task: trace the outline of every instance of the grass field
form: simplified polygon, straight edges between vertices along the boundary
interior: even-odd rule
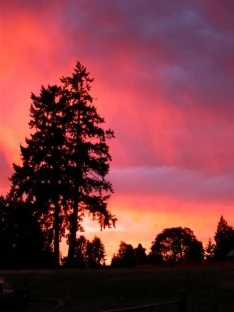
[[[189,303],[189,312],[204,312],[208,311],[221,312],[234,312],[234,266],[227,267],[214,267],[174,268],[116,269],[94,270],[68,270],[46,271],[21,271],[1,272],[0,274],[7,277],[10,281],[24,283],[31,291],[31,298],[35,300],[57,300],[58,294],[65,291],[69,292],[72,301],[76,301],[79,306],[89,311],[99,311],[111,308],[117,308],[134,305],[150,303],[178,298],[181,289],[185,289],[188,291]]]

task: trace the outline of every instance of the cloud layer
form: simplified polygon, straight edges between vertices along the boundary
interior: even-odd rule
[[[0,130],[2,134],[0,140],[0,183],[1,193],[6,193],[9,186],[8,177],[11,173],[11,162],[20,162],[19,145],[29,133],[28,125],[29,117],[30,92],[38,92],[42,84],[57,83],[62,75],[70,74],[77,59],[86,65],[94,78],[93,92],[100,113],[106,117],[107,125],[115,129],[117,138],[111,145],[113,160],[110,178],[113,182],[116,192],[109,204],[119,217],[119,230],[112,235],[121,239],[121,228],[128,233],[123,237],[135,237],[128,224],[143,223],[144,230],[138,236],[140,241],[142,235],[153,238],[158,229],[187,220],[188,226],[192,226],[198,236],[205,238],[211,235],[221,212],[234,223],[233,211],[234,201],[234,39],[234,1],[203,0],[185,1],[144,0],[54,1],[2,0],[0,6],[0,65],[1,69],[0,86]],[[203,214],[210,223],[203,227],[197,223],[204,221]],[[143,222],[139,216],[147,212],[149,218]],[[151,223],[151,219],[160,220],[158,227]],[[126,208],[129,220],[124,218]]]

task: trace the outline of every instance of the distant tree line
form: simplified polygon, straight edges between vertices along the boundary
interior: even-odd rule
[[[226,220],[221,215],[214,237],[214,242],[210,239],[205,246],[196,238],[192,230],[186,227],[165,228],[161,233],[157,234],[152,244],[148,253],[144,247],[140,243],[135,248],[131,245],[121,240],[118,251],[112,256],[110,266],[114,268],[128,268],[141,265],[154,264],[158,265],[167,264],[172,266],[179,263],[199,263],[213,261],[223,261],[227,259],[227,254],[234,249],[234,228],[228,224]],[[32,207],[20,201],[11,198],[0,196],[0,244],[1,248],[0,269],[41,268],[53,268],[57,266],[56,259],[51,244],[50,232],[42,229],[37,219],[37,216],[31,213]],[[106,267],[106,252],[104,244],[96,235],[92,240],[88,240],[84,235],[80,235],[75,242],[73,267],[78,268],[97,268]],[[60,266],[65,267],[69,267],[66,256],[61,256]]]
[[[228,224],[222,215],[217,225],[217,229],[214,238],[214,243],[210,238],[205,246],[196,238],[192,230],[188,228],[177,227],[171,228],[167,228],[157,235],[152,243],[149,253],[147,254],[145,249],[140,243],[135,249],[133,246],[122,241],[120,244],[118,252],[112,256],[111,267],[133,267],[137,265],[152,264],[168,264],[172,266],[176,264],[198,263],[213,261],[221,261],[228,260],[228,254],[233,250],[234,252],[234,228]],[[234,261],[234,256],[232,258]]]

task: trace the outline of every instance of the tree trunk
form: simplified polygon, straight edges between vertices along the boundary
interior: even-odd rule
[[[69,241],[69,246],[67,260],[67,266],[71,267],[74,266],[75,247],[76,243],[76,235],[78,227],[77,221],[78,215],[78,200],[77,198],[74,202],[74,209],[72,215],[70,230]]]
[[[79,156],[80,147],[81,127],[80,129],[81,121],[81,112],[82,111],[78,110],[77,123],[77,131],[76,136],[78,140],[77,144],[76,157],[77,155],[76,164],[76,177],[74,193],[74,206],[71,221],[70,231],[69,242],[69,246],[67,260],[67,266],[71,266],[70,267],[74,266],[75,247],[76,243],[76,235],[78,228],[77,220],[78,218],[79,195],[81,181],[82,173],[80,165],[80,154]],[[80,101],[80,98],[77,100]]]
[[[60,230],[59,217],[59,205],[55,205],[54,218],[54,254],[57,268],[58,266],[59,268],[60,260],[60,243],[59,234]]]

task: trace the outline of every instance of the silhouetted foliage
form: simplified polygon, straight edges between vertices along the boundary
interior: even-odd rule
[[[216,245],[214,251],[214,256],[215,260],[225,260],[228,253],[229,252],[233,249],[234,249],[234,230],[232,226],[228,225],[227,221],[221,216],[217,226],[217,229],[214,237]]]
[[[41,268],[52,267],[56,264],[50,246],[47,245],[45,237],[38,222],[31,212],[32,208],[30,205],[21,201],[17,201],[13,198],[6,197],[3,206],[1,200],[1,216],[4,210],[4,216],[1,220],[1,249],[0,268]]]
[[[190,246],[190,250],[188,260],[195,261],[199,261],[201,262],[204,258],[204,250],[202,242],[201,242],[196,239],[191,241],[189,248]]]
[[[96,107],[92,104],[93,100],[90,94],[92,79],[84,66],[78,62],[71,77],[61,77],[61,86],[55,86],[42,87],[39,96],[31,95],[32,102],[30,112],[30,120],[29,125],[32,130],[30,137],[25,139],[25,146],[20,146],[22,165],[13,164],[14,172],[11,178],[12,183],[11,194],[31,205],[33,213],[37,218],[43,230],[47,232],[47,240],[53,243],[53,249],[58,266],[60,253],[59,246],[60,240],[65,234],[65,230],[69,231],[68,238],[69,246],[67,262],[71,267],[74,263],[75,259],[76,233],[81,227],[81,222],[85,212],[89,213],[93,219],[98,221],[102,228],[115,224],[116,219],[107,208],[107,201],[112,191],[112,184],[104,178],[109,173],[109,165],[111,157],[106,141],[114,137],[114,132],[110,130],[104,130],[101,126],[105,121],[97,112]]]
[[[11,230],[9,224],[9,214],[7,208],[6,198],[2,196],[0,196],[0,246],[1,250],[0,255],[1,253],[0,260],[0,268],[4,268],[9,265],[8,264],[11,257],[13,244],[12,243],[12,235]]]
[[[71,77],[62,77],[61,81],[63,93],[66,102],[68,121],[66,125],[66,133],[67,137],[66,146],[69,152],[67,156],[68,160],[67,166],[69,185],[69,199],[71,206],[71,214],[69,220],[69,238],[68,263],[72,264],[74,260],[76,236],[79,224],[79,215],[81,218],[86,210],[92,215],[93,219],[97,220],[102,228],[115,224],[116,218],[111,214],[107,208],[107,201],[111,192],[113,191],[111,183],[105,179],[109,171],[109,164],[111,157],[106,141],[114,137],[114,130],[105,130],[101,127],[105,120],[97,112],[96,107],[92,104],[93,99],[90,93],[92,80],[85,67],[78,62]]]
[[[151,264],[158,265],[163,264],[164,262],[163,256],[161,254],[150,251],[147,257],[147,262]]]
[[[155,240],[152,244],[151,249],[151,257],[153,256],[157,257],[162,256],[164,261],[174,262],[184,262],[192,260],[203,260],[203,250],[202,243],[198,241],[193,233],[189,228],[176,227],[174,228],[170,228],[164,229],[161,233],[156,236]]]
[[[101,239],[96,236],[94,237],[92,241],[90,241],[84,236],[82,235],[77,238],[75,248],[75,253],[74,264],[73,266],[80,268],[97,268],[101,267],[105,265],[105,247]],[[70,265],[67,265],[67,257],[63,258],[63,263],[65,267]]]
[[[88,267],[93,268],[97,268],[105,265],[105,258],[106,254],[105,251],[105,247],[101,240],[101,239],[96,236],[95,236],[91,242],[88,242],[86,249],[86,259]]]
[[[86,256],[87,244],[89,243],[88,239],[84,238],[86,237],[82,235],[76,240],[75,253],[75,266],[81,268],[83,268],[87,266],[87,254]]]
[[[88,241],[85,236],[82,235],[77,238],[75,246],[75,253],[73,267],[83,268],[87,267],[87,258],[86,253]],[[68,266],[67,261],[67,257],[64,257],[63,260],[63,264],[65,267]]]
[[[210,239],[209,239],[204,251],[205,251],[205,258],[207,261],[212,260],[214,260],[215,244],[211,242],[213,241]]]
[[[130,244],[126,244],[125,242],[121,241],[119,248],[118,253],[112,257],[111,266],[114,267],[124,268],[125,267],[133,267],[136,265],[136,261],[135,252],[133,246]]]
[[[147,263],[147,259],[146,250],[141,244],[138,244],[137,248],[134,249],[135,253],[135,258],[136,264],[142,265]]]
[[[46,88],[42,86],[39,96],[31,95],[32,102],[30,110],[30,120],[29,125],[32,132],[31,137],[25,139],[25,146],[20,146],[22,165],[13,164],[14,172],[11,178],[12,184],[12,193],[19,198],[23,198],[25,202],[32,206],[32,213],[35,213],[42,228],[47,230],[48,237],[53,243],[55,256],[57,260],[57,265],[59,265],[59,248],[60,236],[64,234],[66,228],[62,227],[64,219],[64,214],[62,210],[64,197],[63,194],[66,190],[65,177],[64,173],[66,164],[65,162],[67,154],[64,148],[65,144],[65,125],[67,122],[66,114],[64,114],[64,98],[59,87],[55,86],[49,86]]]

